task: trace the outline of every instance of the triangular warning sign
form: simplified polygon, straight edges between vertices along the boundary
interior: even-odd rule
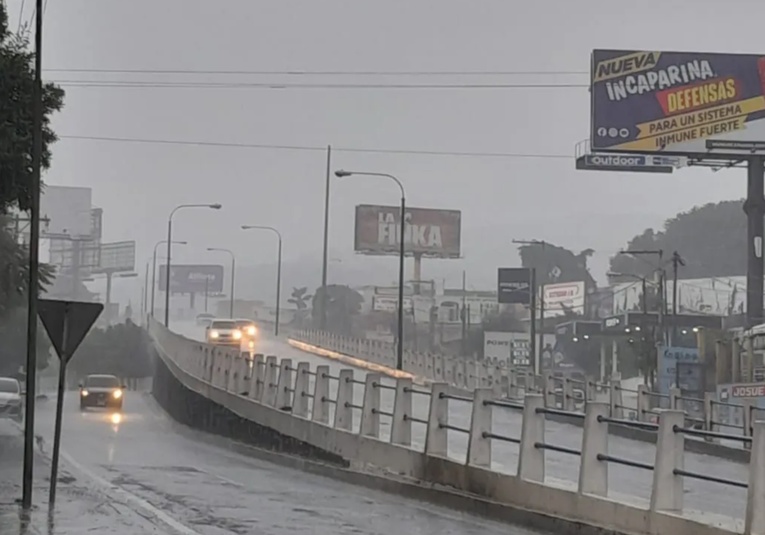
[[[104,308],[103,304],[99,303],[39,299],[38,303],[38,314],[59,357],[66,364],[82,341]]]

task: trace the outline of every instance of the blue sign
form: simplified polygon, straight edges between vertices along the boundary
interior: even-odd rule
[[[658,361],[658,378],[657,385],[659,393],[667,395],[670,388],[677,383],[681,390],[694,392],[701,390],[702,378],[699,353],[697,348],[673,347],[661,346],[659,350]]]

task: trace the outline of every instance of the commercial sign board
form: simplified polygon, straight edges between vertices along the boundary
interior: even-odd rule
[[[461,249],[461,212],[457,210],[450,210],[415,208],[408,208],[405,213],[404,243],[407,256],[418,255],[437,258],[459,258]],[[393,255],[400,253],[400,208],[392,206],[368,205],[358,205],[355,214],[355,235],[354,248],[356,252],[373,255]]]
[[[701,154],[713,150],[715,154],[741,154],[765,149],[765,55],[751,55],[687,52],[596,50],[592,52],[591,83],[592,114],[591,123],[591,150],[595,152],[608,151],[625,153],[638,152],[646,153],[661,152],[680,154]]]
[[[584,282],[569,282],[565,283],[549,284],[543,286],[545,317],[551,317],[564,315],[566,310],[581,314],[585,313],[585,301],[586,287]]]
[[[386,312],[398,312],[398,299],[399,298],[385,295],[374,295],[372,299],[373,303],[372,310]],[[413,301],[411,297],[404,297],[403,304],[405,314],[406,313],[410,313],[413,309]]]
[[[661,346],[658,353],[658,389],[661,394],[668,394],[671,387],[677,383],[680,389],[684,391],[697,392],[702,388],[702,378],[699,352],[697,348],[671,347]]]
[[[530,362],[529,356],[530,346],[528,334],[524,333],[500,332],[494,332],[484,331],[484,349],[483,353],[484,359],[489,359],[506,365],[519,366],[529,366]]]
[[[629,172],[672,173],[675,166],[680,166],[682,163],[679,157],[626,154],[587,154],[576,159],[576,168],[580,170],[618,171]]]
[[[118,272],[129,272],[135,270],[135,241],[118,242],[101,244],[99,248],[99,259],[98,266],[92,271],[95,273]]]
[[[171,265],[170,276],[170,285],[171,293],[180,293],[184,294],[199,293],[219,293],[223,291],[224,268],[220,265]],[[160,291],[166,291],[167,265],[160,265],[159,284]]]
[[[531,270],[528,268],[498,268],[498,302],[502,304],[530,304],[531,296]]]
[[[765,397],[765,383],[740,383],[738,384],[731,384],[729,390],[731,398],[756,398]]]

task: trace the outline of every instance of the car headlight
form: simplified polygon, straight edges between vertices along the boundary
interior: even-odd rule
[[[238,340],[242,338],[242,332],[239,330],[235,330],[233,333],[233,338],[236,340]]]
[[[254,326],[250,326],[247,331],[250,336],[253,336],[257,334],[257,330]]]
[[[215,339],[219,338],[219,332],[217,331],[211,331],[210,334],[210,338]]]
[[[85,397],[88,396],[89,392],[87,390],[83,389],[81,392],[81,396]]]
[[[255,345],[254,341],[249,341],[249,348],[252,349],[256,346]]]
[[[123,394],[121,390],[115,390],[112,395],[115,399],[119,399],[121,398]]]

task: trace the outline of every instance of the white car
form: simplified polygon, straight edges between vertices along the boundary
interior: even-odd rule
[[[237,320],[231,319],[214,319],[206,330],[206,341],[210,344],[227,346],[232,347],[240,347],[244,336],[242,331],[237,324]]]
[[[15,378],[0,377],[0,418],[5,419],[12,419],[17,422],[23,421],[23,406],[22,391],[19,383]]]

